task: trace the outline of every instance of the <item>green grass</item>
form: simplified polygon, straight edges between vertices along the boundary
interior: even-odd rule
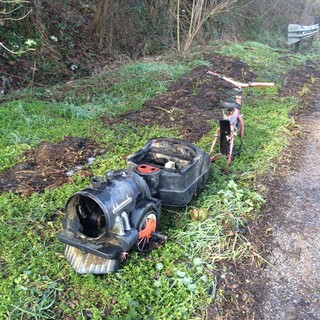
[[[69,108],[66,108],[64,104],[56,104],[39,101],[30,102],[21,100],[8,103],[0,109],[0,146],[2,154],[0,162],[0,171],[10,167],[18,161],[23,150],[32,148],[38,145],[42,141],[49,141],[56,142],[60,140],[65,136],[78,136],[89,137],[96,134],[96,128],[97,120],[87,116],[79,116],[80,112],[91,115],[90,110],[81,111],[77,109],[76,114],[71,112]]]
[[[289,69],[303,65],[308,60],[312,59],[317,60],[318,58],[318,53],[319,41],[314,41],[312,48],[308,52],[294,53],[292,49],[286,49],[272,48],[267,45],[250,41],[241,44],[237,43],[232,44],[225,47],[219,52],[222,54],[238,58],[248,64],[253,71],[265,80],[270,81],[279,81],[287,71]]]
[[[226,167],[224,158],[213,164],[209,181],[199,196],[185,209],[163,209],[160,230],[169,236],[169,241],[162,247],[145,256],[133,252],[117,273],[100,277],[75,274],[63,256],[64,245],[58,241],[57,235],[61,228],[64,206],[69,196],[88,185],[88,179],[75,178],[74,183],[27,197],[22,197],[13,193],[0,194],[0,241],[2,246],[0,260],[0,319],[7,319],[202,319],[208,305],[219,301],[216,275],[224,263],[260,258],[243,234],[243,230],[251,220],[257,219],[263,199],[255,188],[253,181],[257,175],[267,173],[272,165],[272,160],[280,156],[283,149],[290,141],[290,135],[286,132],[292,123],[289,113],[298,107],[297,101],[289,97],[280,98],[278,94],[280,84],[273,88],[254,88],[246,91],[243,111],[245,122],[245,145],[241,156],[234,159],[231,167]],[[157,127],[138,127],[126,122],[111,127],[102,125],[101,116],[111,117],[132,109],[139,109],[145,101],[165,91],[167,85],[192,68],[203,63],[198,55],[194,61],[171,57],[169,62],[143,62],[125,66],[109,75],[99,75],[63,86],[47,89],[51,102],[44,102],[36,99],[45,93],[37,88],[16,100],[0,106],[0,149],[1,153],[0,170],[12,167],[21,157],[23,150],[34,148],[42,141],[58,142],[66,135],[88,137],[103,145],[107,152],[96,160],[90,169],[94,175],[102,175],[107,171],[125,167],[127,156],[142,147],[148,139],[158,136],[176,137],[178,131]],[[224,47],[223,52],[245,60],[253,69],[258,71],[262,80],[279,79],[292,65],[279,58],[288,55],[256,43],[246,43]],[[215,125],[213,131],[196,144],[208,151]],[[289,57],[299,65],[308,58],[298,54]],[[278,66],[273,59],[281,62]]]

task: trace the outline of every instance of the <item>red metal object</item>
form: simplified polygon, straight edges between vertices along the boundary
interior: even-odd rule
[[[144,229],[140,230],[139,233],[139,240],[140,240],[145,237],[145,238],[150,239],[152,235],[153,234],[151,233],[156,231],[156,225],[157,223],[156,218],[150,217],[149,219],[149,216],[146,220]]]
[[[221,120],[220,123],[220,128],[218,128],[215,134],[210,150],[210,155],[212,154],[213,150],[219,139],[220,139],[220,153],[211,156],[210,160],[212,161],[216,160],[219,155],[227,155],[227,165],[231,165],[232,158],[235,154],[239,154],[242,147],[242,139],[244,135],[244,123],[241,112],[242,98],[242,88],[255,87],[257,86],[268,87],[274,86],[274,83],[266,82],[255,82],[243,83],[219,74],[211,71],[208,71],[207,73],[227,82],[233,85],[237,88],[237,92],[235,100],[230,102],[224,102],[224,107],[228,109],[226,114],[223,110],[223,120],[222,122],[229,121],[230,129],[226,130],[229,133],[223,138],[221,129]],[[235,153],[234,149],[234,140],[237,135],[240,139],[240,145]],[[224,145],[229,145],[225,148],[221,148],[223,144],[222,142],[225,142]]]
[[[137,168],[138,172],[146,174],[151,174],[156,172],[160,170],[158,169],[160,168],[149,165],[145,164],[140,164]]]

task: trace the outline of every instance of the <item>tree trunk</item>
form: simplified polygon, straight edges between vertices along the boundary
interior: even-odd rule
[[[112,13],[115,6],[112,5],[113,1],[107,0],[100,0],[97,5],[96,9],[90,28],[93,34],[97,41],[98,46],[99,50],[103,48],[106,34],[108,34],[108,44],[107,44],[109,51],[113,46],[113,24],[110,18],[114,15]]]

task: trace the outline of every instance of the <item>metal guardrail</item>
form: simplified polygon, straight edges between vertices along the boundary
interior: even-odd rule
[[[289,24],[288,27],[288,43],[289,45],[294,44],[299,44],[301,41],[311,37],[315,35],[319,30],[319,25],[317,24],[309,26],[303,26],[296,24]]]

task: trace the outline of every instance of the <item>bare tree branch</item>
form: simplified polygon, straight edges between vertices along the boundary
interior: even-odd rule
[[[2,47],[7,51],[13,54],[18,55],[25,53],[29,51],[34,51],[37,49],[33,48],[29,48],[24,50],[14,51],[13,51],[8,48],[1,42],[0,43],[0,47]]]
[[[4,21],[8,21],[6,20],[14,21],[18,21],[23,19],[27,17],[32,11],[32,9],[30,9],[25,15],[18,18],[0,18],[0,22],[1,20]],[[0,14],[8,14],[6,13],[0,12]],[[19,9],[17,8],[13,10],[10,12],[16,11],[14,10]]]
[[[229,7],[233,4],[237,2],[237,0],[226,0],[222,1],[216,0],[193,0],[191,8],[188,1],[185,1],[183,5],[186,11],[186,15],[190,17],[188,23],[187,21],[188,26],[188,30],[185,37],[183,52],[187,51],[190,47],[196,36],[202,28],[205,22],[209,19],[218,14],[228,11]]]
[[[28,3],[31,1],[19,0],[9,0],[3,1],[5,0],[0,0],[0,3],[11,4],[17,4],[24,3]]]
[[[12,10],[7,12],[5,11],[0,12],[0,14],[7,15],[11,14],[17,10],[23,7],[23,5],[22,7],[21,5],[17,7]]]

